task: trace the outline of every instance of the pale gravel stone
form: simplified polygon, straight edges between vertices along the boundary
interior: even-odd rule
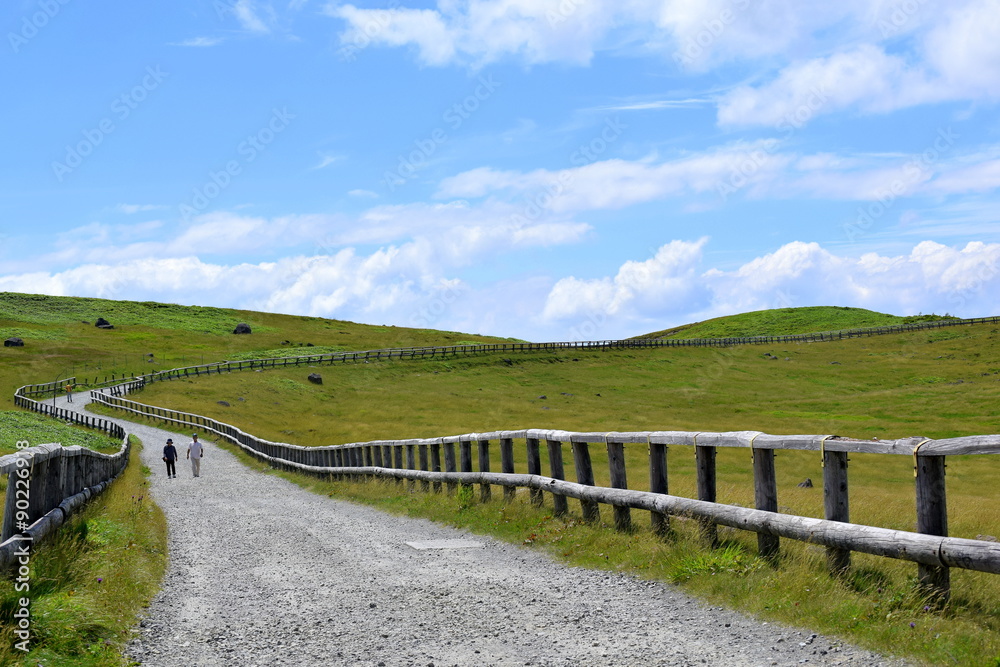
[[[759,666],[814,665],[901,666],[905,664],[808,631],[762,622],[738,613],[707,605],[666,584],[642,581],[626,575],[565,566],[537,552],[417,519],[404,518],[306,492],[288,481],[246,469],[234,456],[207,441],[201,476],[195,479],[183,458],[187,440],[147,426],[126,424],[144,443],[143,462],[154,471],[150,492],[168,519],[170,563],[161,592],[155,597],[128,648],[128,657],[150,667],[198,666],[352,665],[375,666],[526,665],[549,667],[578,665]],[[167,437],[173,437],[182,457],[176,479],[166,479],[160,451]],[[415,550],[405,543],[433,540],[475,540],[483,548]]]

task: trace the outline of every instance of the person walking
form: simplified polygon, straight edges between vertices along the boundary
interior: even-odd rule
[[[174,447],[172,439],[167,439],[166,444],[163,450],[163,460],[166,464],[168,478],[176,478],[176,470],[175,463],[178,456],[176,448]]]
[[[68,383],[65,387],[65,391],[67,398],[68,403],[73,403],[72,397],[73,391],[73,385]]]
[[[191,461],[193,476],[198,478],[200,475],[200,462],[203,455],[203,448],[202,443],[198,440],[198,436],[196,433],[192,435],[193,440],[189,445],[187,452],[187,458]]]

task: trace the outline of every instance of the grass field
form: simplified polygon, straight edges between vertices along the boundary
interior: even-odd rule
[[[648,334],[641,338],[716,338],[770,335],[788,335],[884,326],[953,319],[949,316],[926,315],[910,316],[895,316],[857,308],[820,306],[816,307],[786,308],[751,312],[703,321]]]
[[[1000,432],[1000,333],[989,325],[975,325],[837,342],[714,349],[706,348],[511,354],[458,359],[379,362],[232,374],[154,384],[135,399],[212,416],[269,439],[307,445],[528,428],[579,430],[759,430],[771,433],[820,433],[866,438],[939,437]],[[772,618],[834,633],[882,650],[913,656],[933,664],[992,664],[1000,654],[1000,588],[995,577],[954,571],[954,600],[943,612],[928,610],[913,590],[914,565],[858,556],[849,582],[828,579],[817,551],[785,541],[777,569],[755,559],[753,535],[727,530],[726,549],[706,553],[683,521],[676,521],[674,538],[663,543],[643,529],[626,536],[553,517],[521,503],[479,505],[474,499],[427,497],[394,487],[337,484],[316,490],[376,504],[390,510],[447,521],[547,550],[574,563],[612,568],[676,582],[708,598]],[[230,311],[207,330],[170,329],[181,308],[162,321],[151,304],[121,306],[137,320],[114,321],[108,310],[84,317],[74,305],[62,321],[35,323],[18,319],[24,304],[13,296],[21,311],[0,308],[0,327],[40,329],[53,336],[28,339],[28,347],[3,349],[0,379],[8,386],[55,379],[66,365],[80,369],[91,359],[155,359],[137,370],[227,359],[274,355],[306,346],[354,349],[490,340],[475,336]],[[911,531],[914,525],[912,462],[908,457],[851,456],[851,511],[853,521]],[[968,537],[1000,534],[992,485],[1000,470],[997,457],[949,458],[948,479],[950,534]],[[750,315],[731,327],[713,324],[715,335],[804,332],[893,323],[903,319],[851,309],[798,309]],[[780,511],[822,516],[822,488],[798,488],[804,478],[822,479],[818,453],[780,452],[777,461]],[[719,450],[719,501],[752,506],[750,462],[747,451]],[[693,453],[686,447],[670,447],[670,493],[694,496]],[[645,446],[626,448],[631,488],[646,487]],[[592,446],[598,483],[607,483],[606,454]],[[103,332],[77,321],[102,315],[120,328]],[[229,333],[238,321],[248,321],[256,332],[246,337]],[[321,387],[305,380],[311,371],[324,375]],[[524,450],[517,452],[518,471],[524,471]],[[573,479],[572,458],[567,456],[567,477]]]

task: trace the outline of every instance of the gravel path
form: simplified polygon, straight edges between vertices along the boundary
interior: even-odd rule
[[[154,599],[128,651],[130,658],[149,666],[206,665],[369,665],[373,666],[516,665],[886,665],[905,665],[806,631],[761,622],[727,610],[710,607],[668,585],[646,582],[619,574],[568,567],[533,551],[424,521],[387,515],[372,509],[311,494],[282,479],[249,470],[227,452],[208,442],[200,478],[194,478],[183,457],[188,440],[173,436],[181,456],[177,479],[167,479],[160,453],[167,431],[130,423],[127,428],[144,441],[143,462],[154,471],[151,493],[168,517],[170,562],[162,590]],[[416,550],[407,542],[457,540],[468,548]],[[81,409],[85,395],[69,408]]]

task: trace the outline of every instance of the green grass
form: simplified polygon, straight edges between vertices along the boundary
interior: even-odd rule
[[[0,455],[9,454],[17,451],[15,443],[19,441],[27,441],[31,446],[48,443],[59,443],[66,447],[79,446],[107,453],[117,452],[121,444],[100,432],[69,426],[51,418],[36,413],[7,411],[0,413]]]
[[[147,497],[148,485],[146,473],[139,461],[140,442],[134,440],[131,461],[122,476],[107,490],[67,523],[53,539],[33,549],[30,566],[29,592],[17,591],[13,580],[6,578],[0,581],[0,664],[9,665],[68,667],[122,666],[128,664],[122,653],[141,612],[156,592],[166,567],[166,523],[162,512]],[[18,599],[27,595],[30,599],[31,623],[30,651],[26,654],[14,648],[13,613],[18,607]]]
[[[903,324],[948,319],[955,319],[950,316],[924,315],[901,317],[857,308],[820,306],[816,307],[786,308],[757,311],[712,319],[645,335],[640,338],[657,338],[664,337],[690,339],[697,338],[716,338],[773,335],[788,335]]]

